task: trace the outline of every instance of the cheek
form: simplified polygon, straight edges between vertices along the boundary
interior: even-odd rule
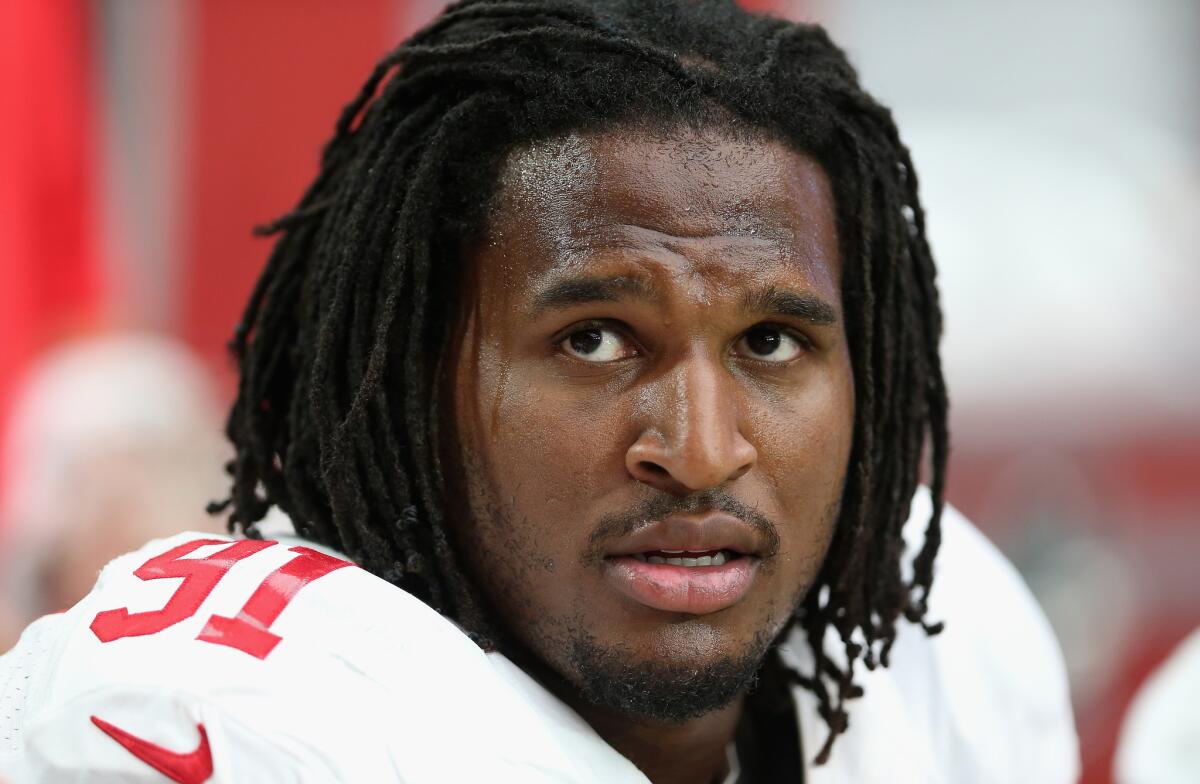
[[[614,482],[624,478],[623,452],[620,443],[630,417],[617,401],[590,395],[584,400],[553,384],[547,385],[533,374],[524,374],[518,366],[510,377],[510,383],[489,402],[498,413],[498,424],[490,433],[489,454],[495,486],[506,488],[519,511],[535,525],[540,522],[550,529],[544,532],[552,538],[583,530],[597,521],[586,519],[596,499],[610,490]]]
[[[854,429],[854,390],[848,356],[836,362],[830,372],[817,375],[799,389],[775,396],[758,397],[752,416],[752,437],[758,450],[757,469],[781,529],[780,570],[789,575],[788,581],[806,585],[817,572],[832,537],[843,489]]]
[[[854,390],[847,361],[838,361],[833,371],[819,374],[797,389],[755,397],[750,418],[751,436],[759,452],[758,466],[775,487],[786,493],[789,489],[811,493],[814,480],[840,487],[845,471],[853,436],[854,420]]]
[[[486,553],[499,547],[520,547],[520,552],[558,568],[581,557],[580,536],[586,538],[598,520],[597,500],[624,476],[623,460],[616,433],[630,417],[612,404],[600,405],[596,396],[575,395],[570,385],[548,383],[537,367],[501,360],[502,347],[479,346],[473,366],[460,368],[459,390],[474,389],[469,397],[459,395],[457,425],[464,454],[475,544]]]
[[[465,559],[474,577],[512,633],[550,659],[554,653],[538,641],[556,637],[563,621],[578,612],[595,586],[581,559],[589,536],[603,512],[603,497],[623,480],[623,462],[614,447],[612,422],[602,419],[595,406],[564,398],[527,377],[519,366],[508,366],[503,373],[489,374],[459,418],[466,469],[467,512],[457,529],[469,552]],[[621,415],[605,412],[609,418],[622,419]]]

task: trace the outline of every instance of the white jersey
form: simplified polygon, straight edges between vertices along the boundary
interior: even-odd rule
[[[297,539],[260,542],[182,533],[115,560],[103,570],[94,591],[68,612],[38,620],[0,661],[0,781],[7,782],[388,782],[645,782],[646,778],[565,705],[500,654],[484,654],[452,623],[401,590],[318,547]],[[888,668],[859,674],[866,695],[850,704],[850,729],[836,742],[830,762],[818,768],[810,761],[827,734],[811,693],[795,690],[808,783],[1069,783],[1078,776],[1078,755],[1061,656],[1047,623],[1013,569],[960,514],[948,509],[931,604],[932,619],[946,621],[946,632],[933,638],[903,623]],[[794,665],[810,671],[811,654],[798,634],[784,652]],[[913,505],[914,541],[928,515],[928,495],[922,490]]]

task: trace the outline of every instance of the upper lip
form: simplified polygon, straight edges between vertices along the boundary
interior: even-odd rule
[[[763,555],[768,545],[766,537],[750,524],[736,517],[721,512],[711,512],[699,515],[672,515],[645,525],[632,533],[621,538],[605,549],[608,558],[664,550],[678,550],[696,552],[715,550],[728,550],[744,555]]]

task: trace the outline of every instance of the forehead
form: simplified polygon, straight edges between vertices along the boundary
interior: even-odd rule
[[[753,264],[784,263],[812,276],[835,279],[840,276],[833,199],[827,175],[816,160],[774,139],[713,129],[680,128],[662,132],[626,128],[600,133],[576,133],[520,147],[509,154],[502,167],[485,237],[492,261],[501,263],[510,284],[591,258],[607,247],[650,247],[695,261],[706,258]]]

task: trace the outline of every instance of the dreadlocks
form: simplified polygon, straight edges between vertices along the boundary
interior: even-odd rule
[[[936,634],[925,618],[938,545],[948,443],[946,394],[939,361],[940,312],[915,173],[889,113],[862,90],[844,55],[820,28],[746,13],[732,3],[653,0],[463,0],[382,60],[341,116],[322,156],[320,172],[294,210],[260,231],[280,235],[231,342],[241,379],[226,431],[236,447],[230,498],[212,508],[229,510],[230,528],[255,536],[255,525],[274,504],[290,516],[299,534],[339,549],[364,566],[453,618],[486,647],[494,634],[449,542],[437,448],[439,363],[459,282],[461,245],[482,231],[503,156],[515,146],[565,133],[650,123],[731,123],[773,135],[820,161],[833,183],[843,267],[843,294],[856,391],[855,432],[838,525],[822,571],[796,614],[815,655],[815,671],[787,676],[813,692],[830,733],[817,761],[827,760],[833,739],[847,728],[846,700],[862,694],[853,677],[856,663],[886,666],[900,615]],[[933,512],[909,578],[902,571],[903,529],[928,439]],[[840,637],[844,658],[825,649],[831,630]]]

